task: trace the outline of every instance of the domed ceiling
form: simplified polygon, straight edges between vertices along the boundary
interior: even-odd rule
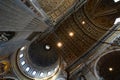
[[[97,74],[105,80],[120,80],[120,52],[118,51],[115,51],[111,52],[101,57],[97,63],[97,68],[96,66]]]
[[[64,21],[53,31],[44,39],[42,41],[56,47],[57,50],[62,56],[67,63],[68,65],[72,63],[80,57],[84,55],[85,55],[85,53],[91,49],[93,45],[99,41],[105,34],[105,33],[111,29],[114,24],[115,19],[118,17],[120,17],[119,13],[120,11],[119,6],[120,8],[119,3],[114,3],[114,1],[112,0],[88,0],[88,2]],[[48,11],[45,7],[47,6],[43,6],[43,8],[45,8],[47,12],[51,11],[52,8],[48,8]],[[58,42],[61,43],[59,47],[57,44]],[[57,1],[60,2],[59,0]]]
[[[67,64],[67,66],[68,68],[71,64],[74,65],[74,62],[82,57],[93,48],[94,45],[100,41],[107,32],[111,29],[114,24],[116,18],[120,17],[120,2],[115,3],[113,0],[87,0],[87,2],[80,8],[68,17],[67,19],[60,23],[55,25],[53,30],[46,36],[44,36],[44,33],[41,33],[39,37],[40,38],[35,41],[38,41],[40,43],[50,44],[48,45],[53,47],[49,50],[52,50],[54,47],[55,49],[54,53],[55,52],[56,52],[61,55],[64,60]],[[62,16],[67,14],[64,14],[78,1],[83,1],[81,0],[37,0],[43,9],[52,21],[57,23],[58,19]],[[0,37],[2,37],[0,40],[2,41],[6,41],[12,39],[15,34],[14,31],[12,34],[7,32],[6,33],[0,32]],[[44,67],[49,65],[51,64],[45,64]],[[40,66],[41,64],[41,63],[45,63],[41,61]],[[43,56],[44,56],[44,54],[40,54]],[[35,57],[39,57],[37,56],[35,54]],[[34,55],[31,55],[32,58]],[[37,47],[36,50],[38,50]],[[37,61],[39,60],[37,59],[36,59]],[[54,58],[49,58],[52,59]],[[37,62],[36,64],[38,64]],[[42,61],[42,58],[41,59]],[[52,65],[52,62],[51,63]]]

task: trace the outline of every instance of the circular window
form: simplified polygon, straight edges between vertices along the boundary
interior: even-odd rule
[[[45,46],[45,50],[50,50],[51,48],[51,46],[47,44]]]

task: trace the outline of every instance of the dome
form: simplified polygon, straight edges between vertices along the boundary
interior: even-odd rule
[[[31,79],[44,79],[49,78],[57,72],[59,68],[60,60],[58,55],[54,48],[52,46],[44,44],[36,43],[33,42],[32,44],[24,46],[21,48],[20,49],[18,52],[17,57],[17,63],[18,67],[23,74],[27,77]]]
[[[104,79],[105,80],[120,80],[120,51],[115,51],[111,52],[102,56],[98,61],[96,67],[97,75],[98,73],[99,77]]]
[[[30,59],[32,62],[34,64],[38,66],[45,67],[51,66],[52,64],[56,63],[57,59],[58,59],[58,55],[54,49],[53,47],[46,44],[34,44],[34,43],[30,45],[28,51],[29,54],[28,54],[30,58]],[[50,50],[49,48],[50,47]]]

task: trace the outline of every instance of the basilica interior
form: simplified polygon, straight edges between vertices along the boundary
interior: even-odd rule
[[[0,0],[0,80],[120,80],[120,0]]]

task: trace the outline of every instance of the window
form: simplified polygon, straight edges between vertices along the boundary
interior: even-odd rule
[[[26,47],[23,47],[19,50],[23,51],[25,48]]]
[[[43,73],[41,73],[40,76],[43,77]]]
[[[115,3],[119,2],[120,0],[114,0]]]
[[[25,61],[22,61],[21,64],[24,65],[25,63]]]
[[[33,71],[32,75],[35,75],[36,73],[36,71]]]
[[[48,75],[51,75],[51,72],[48,72]]]
[[[51,46],[50,48],[50,45],[45,45],[45,49],[48,50],[50,50]]]
[[[26,71],[29,71],[30,68],[28,67],[27,66]]]
[[[119,22],[120,22],[120,18],[116,18],[115,22],[113,23],[116,24]]]
[[[23,56],[23,54],[19,54],[21,55],[18,57],[22,58]]]

